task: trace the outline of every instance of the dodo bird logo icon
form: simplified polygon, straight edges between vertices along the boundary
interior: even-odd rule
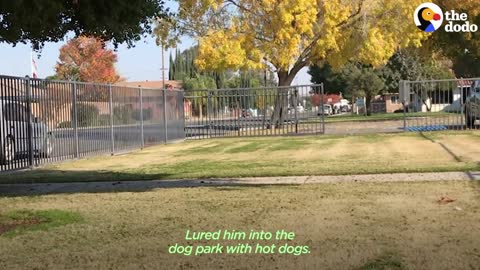
[[[414,21],[417,27],[423,31],[430,33],[435,31],[440,28],[444,20],[443,16],[443,12],[441,8],[437,5],[433,3],[424,3],[418,7],[415,11],[414,16]]]

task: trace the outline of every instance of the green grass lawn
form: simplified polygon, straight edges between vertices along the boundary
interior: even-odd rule
[[[480,264],[480,185],[474,182],[452,181],[448,182],[371,183],[350,183],[286,186],[194,188],[148,190],[144,192],[66,194],[28,197],[0,197],[0,225],[7,219],[50,213],[62,213],[46,215],[58,225],[20,231],[12,235],[0,234],[0,269],[266,269],[477,269]],[[199,231],[216,231],[225,229],[241,231],[260,230],[268,231],[285,230],[295,233],[295,240],[240,241],[244,243],[268,245],[295,245],[308,246],[311,253],[299,256],[280,254],[245,254],[241,255],[211,254],[196,256],[173,255],[168,253],[169,244],[192,245],[209,244],[213,241],[184,240],[186,230]],[[437,201],[444,196],[454,199],[453,203],[441,204]],[[222,244],[237,245],[239,241],[225,239]]]
[[[420,134],[411,133],[376,135],[342,136],[279,137],[257,138],[215,139],[196,141],[189,141],[177,144],[152,147],[127,154],[112,157],[104,156],[52,165],[30,171],[2,174],[0,182],[58,182],[81,181],[138,180],[200,178],[241,177],[326,175],[415,172],[466,171],[480,169],[480,132],[475,131],[431,133]]]

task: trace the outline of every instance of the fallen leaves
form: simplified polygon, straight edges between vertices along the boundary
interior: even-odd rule
[[[453,199],[447,196],[442,196],[438,201],[437,199],[437,203],[442,204],[442,205],[452,203],[456,201],[456,199]]]

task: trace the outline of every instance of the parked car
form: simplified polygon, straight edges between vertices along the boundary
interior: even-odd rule
[[[295,110],[298,113],[304,113],[305,111],[304,107],[301,105],[297,105],[296,108],[288,108],[288,113],[291,114],[295,114]]]
[[[465,105],[465,116],[466,124],[468,128],[473,128],[476,120],[480,120],[480,81],[475,81],[472,85],[469,97],[468,96]]]
[[[333,114],[333,110],[332,106],[328,104],[324,104],[323,107],[323,113],[321,110],[322,106],[319,106],[320,111],[319,112],[318,114],[319,116],[323,114],[324,115],[331,115]]]
[[[243,109],[242,112],[241,117],[242,115],[242,119],[243,118],[251,117],[252,115],[250,111],[248,110]]]
[[[29,120],[27,107],[24,103],[15,101],[0,100],[0,164],[7,164],[11,162],[19,156],[26,156],[29,152]],[[42,122],[37,118],[31,116],[32,122],[32,141],[34,155],[44,157],[49,157],[53,152],[53,135],[48,129],[47,125]]]

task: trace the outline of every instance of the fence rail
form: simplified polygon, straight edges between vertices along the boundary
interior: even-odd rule
[[[142,148],[149,145],[161,144],[185,138],[184,134],[183,91],[173,90],[132,88],[113,85],[58,81],[0,76],[0,172],[31,167],[54,162],[102,154],[112,154]]]
[[[428,131],[451,130],[463,130],[469,128],[478,128],[477,120],[480,119],[480,78],[472,78],[470,79],[436,80],[420,81],[402,81],[400,84],[400,94],[404,104],[404,131]]]
[[[186,91],[185,96],[185,103],[186,135],[187,139],[198,139],[220,137],[240,137],[309,134],[324,134],[324,126],[323,85],[309,85],[303,86],[237,89],[203,90]]]

